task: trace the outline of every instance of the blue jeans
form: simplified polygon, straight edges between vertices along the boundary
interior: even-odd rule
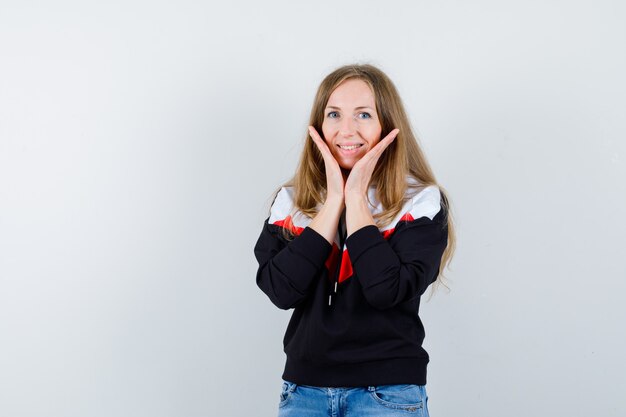
[[[427,405],[428,397],[426,393],[425,385],[412,385],[408,384],[396,385],[386,385],[363,387],[317,387],[297,384],[284,380],[280,397],[278,417],[373,417],[404,416],[429,417]]]

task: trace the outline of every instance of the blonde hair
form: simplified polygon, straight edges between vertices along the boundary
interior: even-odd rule
[[[448,236],[447,246],[443,254],[437,279],[431,287],[431,298],[439,284],[449,288],[443,281],[443,271],[450,264],[456,245],[456,238],[450,204],[445,189],[438,184],[431,168],[413,132],[400,97],[393,83],[383,71],[369,64],[355,64],[339,67],[324,78],[317,91],[311,111],[309,122],[318,132],[322,132],[322,124],[325,116],[324,111],[331,94],[340,84],[349,79],[363,80],[372,90],[375,100],[377,114],[382,128],[381,139],[395,128],[399,128],[400,132],[395,139],[382,154],[372,175],[370,184],[375,186],[375,196],[382,206],[382,212],[373,216],[378,227],[386,226],[398,215],[407,200],[407,177],[412,177],[419,182],[420,187],[435,185],[440,189]],[[294,188],[294,207],[312,219],[317,213],[317,206],[324,203],[326,191],[326,175],[322,155],[307,131],[303,149],[295,175],[282,186]],[[285,229],[285,237],[289,238]]]

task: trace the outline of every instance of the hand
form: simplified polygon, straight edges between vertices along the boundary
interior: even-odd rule
[[[340,166],[332,154],[326,143],[320,136],[313,126],[309,126],[309,133],[322,155],[324,160],[327,183],[327,193],[326,200],[333,199],[344,202],[344,182]]]
[[[345,198],[362,198],[367,196],[368,186],[375,167],[380,157],[384,151],[395,139],[400,129],[393,129],[386,137],[382,139],[359,160],[354,165],[346,181],[344,190]]]

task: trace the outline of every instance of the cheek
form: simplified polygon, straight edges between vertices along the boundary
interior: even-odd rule
[[[369,139],[371,143],[375,145],[377,143],[381,140],[381,135],[382,131],[381,127],[377,126],[379,127],[372,127],[368,132],[368,139]]]
[[[331,132],[329,126],[325,123],[323,123],[321,129],[321,133],[323,138],[327,141],[331,136]]]
[[[331,140],[333,136],[333,132],[330,129],[322,127],[321,133],[322,137],[327,145],[332,151],[332,147]]]

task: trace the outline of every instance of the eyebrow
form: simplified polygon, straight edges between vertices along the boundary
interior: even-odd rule
[[[368,106],[358,106],[360,107],[356,107],[355,110],[364,109],[369,109],[373,110],[373,108]],[[340,108],[335,106],[326,106],[327,109],[333,109],[340,110]]]

